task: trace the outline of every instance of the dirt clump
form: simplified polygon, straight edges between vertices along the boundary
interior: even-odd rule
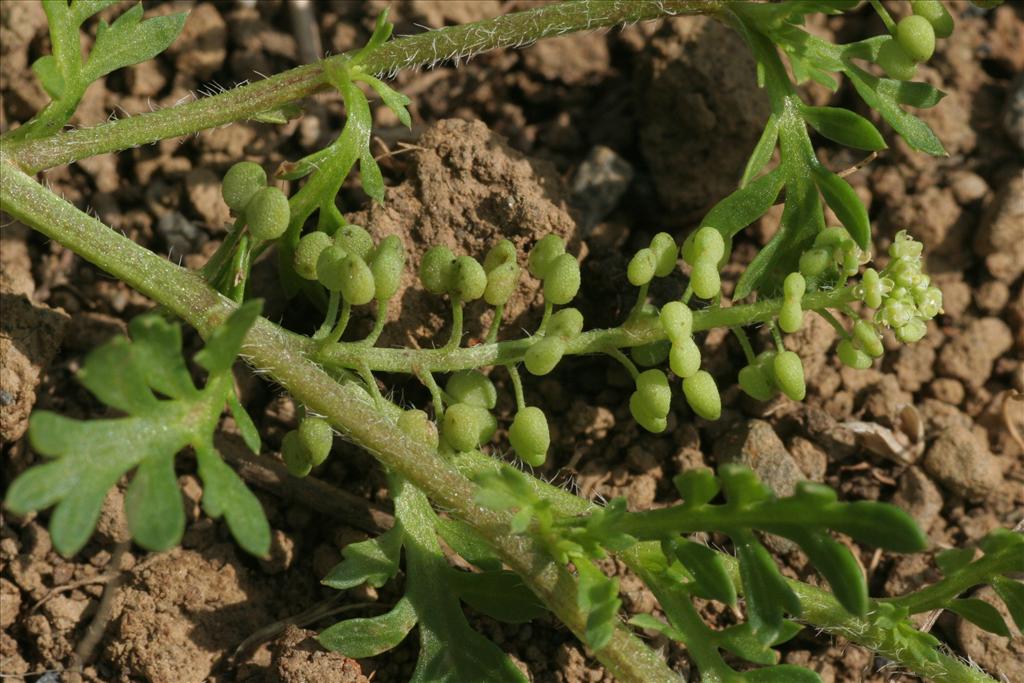
[[[468,254],[481,260],[489,248],[503,238],[511,240],[517,247],[521,266],[530,247],[545,234],[556,234],[568,242],[570,252],[579,249],[575,223],[568,212],[565,188],[551,163],[531,159],[512,149],[504,138],[490,131],[484,123],[449,119],[436,122],[419,139],[407,180],[387,190],[387,202],[349,216],[352,222],[365,226],[378,240],[393,233],[403,238],[409,257],[400,288],[380,345],[439,345],[438,335],[450,317],[445,299],[422,290],[417,273],[422,254],[433,245],[446,245],[457,254]],[[525,319],[537,315],[541,297],[540,286],[524,269],[518,288],[505,308],[505,319],[509,328],[525,327]],[[481,301],[468,307],[469,334],[483,334],[491,316]]]
[[[960,425],[953,425],[939,436],[926,453],[923,463],[925,470],[939,481],[953,494],[972,500],[982,500],[999,488],[1003,479],[1001,464],[997,458],[991,454],[986,445],[971,431]]]

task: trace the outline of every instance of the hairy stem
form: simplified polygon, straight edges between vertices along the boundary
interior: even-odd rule
[[[31,173],[99,154],[127,149],[247,119],[278,108],[330,87],[327,77],[328,63],[350,59],[344,53],[317,63],[296,68],[255,83],[238,87],[224,93],[167,109],[139,115],[94,127],[57,134],[43,139],[22,141],[5,140],[4,149],[24,171]],[[509,14],[483,21],[431,31],[391,41],[372,53],[360,66],[365,72],[379,76],[392,74],[404,68],[429,67],[446,60],[459,61],[492,49],[523,45],[547,37],[676,15],[709,14],[719,12],[725,4],[725,0],[577,0]]]

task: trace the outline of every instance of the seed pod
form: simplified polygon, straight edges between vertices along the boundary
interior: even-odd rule
[[[869,368],[872,364],[872,358],[863,350],[855,346],[850,340],[844,339],[839,344],[837,348],[837,352],[841,362],[847,366],[856,369],[864,369]]]
[[[497,399],[497,391],[492,381],[485,375],[477,370],[468,369],[454,372],[448,379],[445,389],[455,403],[463,403],[492,410],[495,406]]]
[[[311,460],[300,439],[297,431],[293,430],[286,433],[282,440],[281,451],[282,457],[290,474],[296,477],[303,477],[307,476],[312,468]]]
[[[251,233],[256,239],[266,241],[277,239],[287,230],[290,218],[290,207],[287,198],[281,190],[275,187],[264,187],[255,193],[246,205],[244,212],[245,218]]]
[[[494,417],[486,408],[457,403],[448,407],[444,415],[441,433],[446,443],[459,452],[471,451],[490,439],[496,430],[496,421]]]
[[[397,293],[405,266],[406,256],[404,246],[400,238],[395,235],[389,235],[382,240],[373,253],[370,266],[375,286],[374,298],[379,301],[388,301]]]
[[[369,266],[358,255],[350,253],[339,264],[341,273],[340,290],[344,299],[353,305],[363,305],[373,300],[376,290],[374,278]]]
[[[295,251],[294,266],[296,272],[301,277],[307,280],[317,280],[317,264],[321,253],[333,244],[331,237],[322,231],[315,231],[303,236],[300,240]]]
[[[806,282],[804,277],[798,272],[788,274],[783,283],[784,297],[787,300],[800,300],[804,295],[806,291]]]
[[[705,299],[712,299],[719,293],[721,286],[720,276],[715,261],[705,260],[698,259],[697,263],[694,265],[691,278],[691,283],[694,293],[699,297]]]
[[[806,395],[806,388],[802,361],[796,353],[791,351],[781,351],[774,357],[773,366],[775,383],[784,394],[793,400],[802,401]]]
[[[466,302],[473,301],[482,297],[487,285],[487,276],[481,264],[472,257],[464,255],[456,258],[453,265],[451,294],[459,297]]]
[[[644,248],[639,250],[630,261],[627,268],[627,277],[630,283],[635,286],[641,286],[649,283],[655,274],[657,263],[657,258],[654,252],[648,248]]]
[[[954,21],[940,0],[911,0],[912,11],[916,15],[924,17],[932,26],[937,38],[947,38],[952,34],[954,26]]]
[[[424,288],[431,293],[440,294],[447,292],[453,286],[453,277],[455,256],[450,249],[444,246],[436,246],[429,249],[422,258],[419,273]]]
[[[560,361],[565,351],[566,343],[559,337],[545,337],[528,348],[524,356],[524,362],[527,369],[532,375],[541,376],[550,373]]]
[[[629,405],[631,413],[635,420],[646,430],[653,433],[659,433],[664,431],[667,426],[667,419],[663,416],[657,416],[650,412],[649,408],[645,403],[642,398],[639,391],[635,391],[630,398]]]
[[[581,278],[579,265],[575,257],[567,253],[563,253],[555,258],[548,267],[543,286],[545,300],[556,305],[568,304],[577,294],[580,286]]]
[[[563,340],[570,341],[578,336],[582,331],[584,319],[582,315],[577,308],[564,308],[553,314],[549,321],[547,331],[547,335],[555,335],[562,338]]]
[[[896,328],[895,333],[897,338],[904,343],[915,343],[924,337],[927,331],[926,324],[921,320],[917,318],[913,318],[905,324]]]
[[[739,385],[743,391],[756,400],[761,401],[767,401],[774,397],[776,390],[774,384],[764,371],[764,368],[756,362],[741,369],[738,376]]]
[[[297,431],[300,441],[309,457],[310,463],[314,467],[324,462],[330,453],[333,443],[333,431],[331,426],[326,420],[316,417],[306,417],[300,423]]]
[[[431,448],[436,449],[439,444],[439,437],[437,427],[425,412],[421,410],[409,410],[404,412],[398,417],[397,425],[401,431],[414,441],[425,444]]]
[[[340,227],[335,233],[334,238],[335,244],[344,248],[347,252],[357,254],[362,260],[367,261],[374,248],[373,238],[365,228],[355,224],[348,224]]]
[[[259,190],[267,186],[267,177],[265,171],[260,165],[250,161],[243,161],[235,164],[228,170],[223,179],[222,186],[222,195],[229,208],[237,215],[241,215],[249,201]]]
[[[509,429],[509,442],[520,458],[530,466],[537,467],[544,463],[550,442],[549,426],[545,415],[541,409],[533,406],[523,407],[518,411]]]
[[[854,336],[861,348],[870,356],[874,358],[881,357],[884,353],[884,348],[880,337],[874,326],[866,321],[862,320],[858,320],[854,325],[853,330]]]
[[[673,344],[677,344],[692,336],[693,318],[691,309],[680,301],[670,301],[663,306],[659,313],[659,321],[668,338]]]
[[[877,62],[890,78],[902,81],[912,80],[916,73],[917,65],[895,39],[891,39],[881,46],[878,53]]]
[[[515,245],[507,239],[503,239],[490,248],[486,256],[483,265],[485,272],[489,273],[497,267],[507,263],[517,263],[517,251]]]
[[[655,276],[660,277],[664,277],[670,274],[676,267],[677,263],[678,247],[671,235],[665,232],[659,232],[652,239],[649,247],[656,259]]]
[[[918,15],[911,15],[903,18],[896,24],[896,39],[909,57],[915,62],[919,63],[928,61],[934,53],[936,35],[933,27],[927,19]]]
[[[345,272],[342,265],[347,256],[345,250],[335,245],[331,245],[321,251],[317,261],[316,270],[317,280],[330,291],[340,291],[345,277]]]
[[[799,272],[808,277],[816,277],[822,274],[831,264],[831,255],[826,249],[820,248],[812,248],[802,254],[799,261]]]
[[[535,277],[542,280],[546,278],[549,267],[556,258],[565,253],[565,245],[561,238],[554,234],[548,234],[536,243],[530,252],[528,259],[528,270]]]
[[[683,391],[687,401],[696,414],[707,420],[717,420],[721,414],[721,398],[716,384],[712,376],[703,369],[683,380]]]
[[[499,264],[487,272],[487,282],[483,296],[485,301],[492,306],[505,305],[515,290],[518,283],[520,272],[519,265],[514,261]],[[485,271],[487,270],[485,262]]]
[[[637,365],[641,367],[653,367],[662,365],[669,356],[671,345],[666,339],[630,348],[630,356]]]
[[[651,369],[645,371],[638,376],[636,383],[636,388],[645,406],[650,413],[658,417],[666,417],[670,409],[671,399],[671,390],[667,377],[664,372],[658,369]]]
[[[800,300],[786,300],[782,305],[778,319],[780,328],[787,333],[795,333],[801,329],[803,320],[803,312]]]
[[[872,268],[867,268],[862,276],[863,300],[868,307],[878,309],[882,303],[882,288],[879,274]]]
[[[699,348],[691,337],[687,337],[680,342],[672,345],[669,355],[669,364],[672,372],[681,378],[685,379],[692,376],[699,370],[702,358]]]

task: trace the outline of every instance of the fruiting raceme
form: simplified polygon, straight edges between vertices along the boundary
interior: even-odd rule
[[[923,245],[910,237],[906,230],[900,230],[889,249],[890,263],[880,274],[871,269],[866,270],[862,281],[854,290],[855,295],[871,307],[877,309],[874,322],[893,329],[900,340],[908,343],[919,340],[926,331],[925,323],[942,312],[942,295],[940,290],[932,285],[929,277],[921,271]]]

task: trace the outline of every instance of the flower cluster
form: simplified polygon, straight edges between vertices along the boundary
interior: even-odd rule
[[[889,249],[890,263],[880,274],[872,269],[865,271],[862,281],[854,293],[869,306],[876,309],[875,322],[894,330],[897,338],[906,343],[916,342],[922,338],[926,331],[926,323],[942,311],[942,295],[940,290],[931,284],[931,278],[922,271],[922,244],[912,238],[904,229],[898,233]]]

